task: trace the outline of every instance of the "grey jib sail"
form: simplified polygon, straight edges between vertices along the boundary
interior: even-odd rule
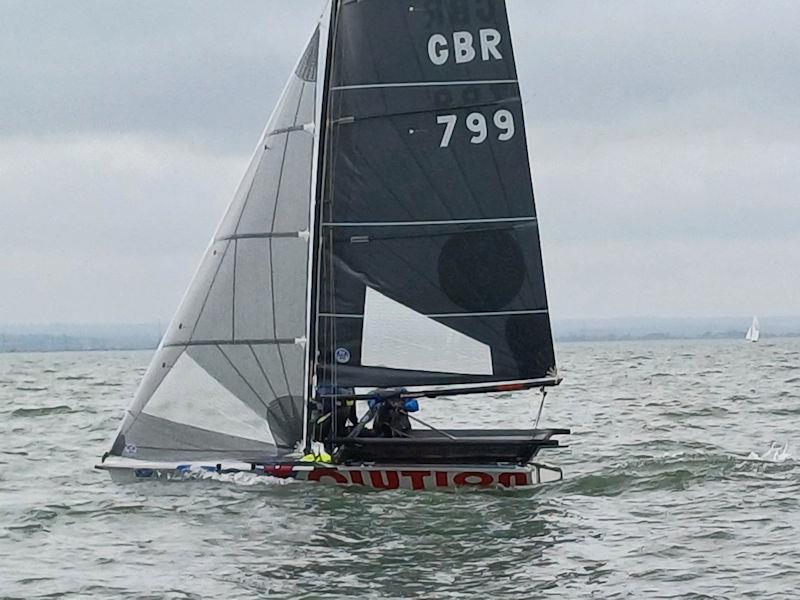
[[[317,70],[319,35],[316,31],[285,88],[248,169],[155,356],[120,427],[112,454],[148,459],[179,460],[196,458],[231,457],[246,460],[264,459],[292,450],[302,437],[306,364],[307,296],[310,208],[313,191],[314,122],[317,110]]]
[[[322,244],[319,283],[319,379],[352,386],[439,385],[497,381],[553,380],[555,364],[522,108],[505,4],[502,0],[340,0],[334,19],[332,64],[327,102],[326,154],[322,203],[320,207]]]

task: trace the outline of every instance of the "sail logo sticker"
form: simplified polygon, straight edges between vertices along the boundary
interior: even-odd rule
[[[449,39],[441,34],[435,34],[430,37],[428,43],[428,52],[429,58],[434,65],[441,66],[446,65],[452,56],[456,64],[470,63],[478,57],[473,34],[467,31],[457,31],[452,34],[452,47]],[[498,48],[502,38],[500,32],[492,28],[486,28],[478,31],[480,55],[482,61],[497,60],[504,59]]]
[[[350,361],[351,355],[347,349],[343,348],[338,348],[335,353],[335,358],[337,363],[344,364],[348,363]]]
[[[123,455],[126,456],[135,456],[138,452],[138,448],[136,445],[132,444],[128,444],[124,446]]]

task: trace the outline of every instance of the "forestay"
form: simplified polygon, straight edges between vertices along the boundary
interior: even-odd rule
[[[306,366],[307,295],[310,209],[312,199],[319,30],[313,36],[288,83],[262,137],[250,165],[143,380],[119,430],[112,454],[159,460],[219,457],[259,460],[290,451],[302,437],[304,378]]]
[[[319,279],[319,379],[352,387],[437,386],[501,381],[556,382],[555,364],[521,99],[505,4],[502,0],[449,1],[445,0],[340,0],[334,20],[321,223],[322,246]]]

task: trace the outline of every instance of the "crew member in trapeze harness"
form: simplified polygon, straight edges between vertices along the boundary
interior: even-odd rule
[[[356,435],[362,437],[382,437],[386,438],[409,437],[412,428],[408,413],[420,411],[417,399],[404,399],[399,396],[406,389],[382,389],[371,391],[372,398],[368,401],[369,411],[359,421],[356,411],[354,398],[331,398],[330,396],[346,397],[354,395],[354,389],[328,385],[318,387],[317,394],[323,398],[318,400],[317,407],[312,415],[313,439],[322,443],[327,452],[332,452],[335,438],[347,437],[357,427]],[[371,419],[372,428],[366,427]]]
[[[358,426],[358,418],[356,413],[355,402],[353,398],[340,399],[322,398],[318,403],[317,407],[312,415],[313,431],[313,440],[323,443],[326,452],[331,452],[333,448],[333,433],[338,437],[346,437],[354,427]],[[354,396],[354,389],[328,385],[322,385],[317,390],[318,396]]]
[[[376,390],[376,397],[368,401],[370,412],[376,412],[371,431],[361,434],[370,437],[409,437],[412,428],[408,413],[420,411],[417,399],[404,399],[400,397],[400,393],[405,392],[405,387],[398,390]]]

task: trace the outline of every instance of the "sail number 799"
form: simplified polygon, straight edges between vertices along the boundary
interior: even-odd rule
[[[473,134],[470,140],[471,144],[480,144],[486,141],[490,134],[487,118],[481,113],[473,112],[467,116],[464,125]],[[504,142],[512,139],[515,134],[515,127],[513,114],[504,108],[494,113],[492,120],[497,133],[497,139]],[[454,131],[458,123],[458,116],[454,114],[437,116],[437,123],[445,126],[439,147],[445,148],[449,147]]]

